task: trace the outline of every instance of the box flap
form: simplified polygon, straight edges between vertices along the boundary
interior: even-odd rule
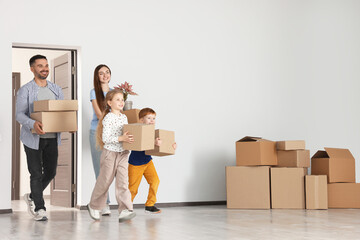
[[[326,151],[320,150],[316,152],[312,157],[313,158],[329,158],[329,156]]]
[[[354,159],[353,155],[351,153],[348,149],[332,148],[324,148],[329,156],[332,158],[341,158]]]
[[[261,139],[261,137],[255,137],[247,136],[239,140],[237,141],[239,142],[255,142]]]

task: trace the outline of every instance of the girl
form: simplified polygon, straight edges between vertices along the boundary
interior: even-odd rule
[[[121,90],[116,89],[108,92],[105,99],[106,107],[102,117],[99,122],[97,129],[97,143],[103,151],[102,152],[100,162],[100,172],[93,191],[90,202],[87,207],[90,215],[93,219],[98,220],[100,219],[100,211],[105,205],[108,190],[114,178],[116,178],[116,182],[115,187],[116,197],[119,207],[119,220],[120,222],[131,219],[136,215],[133,211],[133,205],[131,199],[131,194],[128,188],[128,165],[129,151],[122,148],[122,142],[133,143],[133,136],[128,134],[128,132],[122,133],[123,125],[128,123],[126,115],[125,115],[120,112],[123,108],[124,104],[123,94]]]
[[[90,140],[90,144],[93,166],[96,178],[98,177],[100,169],[100,162],[101,150],[96,147],[96,129],[98,125],[99,120],[102,116],[102,113],[105,109],[106,104],[105,101],[105,97],[108,91],[110,90],[109,83],[111,79],[111,71],[109,67],[104,64],[100,64],[95,68],[94,73],[94,77],[93,81],[94,87],[90,92],[90,100],[92,104],[93,110],[93,115],[91,123],[90,134],[89,136]],[[101,212],[103,216],[108,215],[111,213],[109,205],[110,201],[109,194],[108,194],[105,208]]]

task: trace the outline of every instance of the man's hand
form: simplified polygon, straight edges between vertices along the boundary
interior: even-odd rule
[[[42,135],[46,133],[42,130],[42,128],[43,126],[41,122],[35,121],[34,126],[33,125],[34,129],[38,135]]]

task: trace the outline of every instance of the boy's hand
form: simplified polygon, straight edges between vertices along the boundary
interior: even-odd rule
[[[161,143],[162,145],[162,140],[160,138],[156,138],[155,141],[155,145],[159,147],[160,147]]]
[[[129,135],[129,132],[128,131],[126,132],[121,136],[117,139],[119,139],[119,142],[125,142],[130,143],[134,142],[133,135]]]
[[[34,129],[38,135],[42,135],[46,133],[42,130],[42,128],[43,126],[41,122],[35,121],[34,126],[33,125]]]
[[[177,147],[176,141],[172,146],[175,151]]]

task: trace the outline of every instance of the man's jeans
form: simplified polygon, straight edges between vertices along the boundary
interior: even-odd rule
[[[35,204],[35,211],[42,209],[46,210],[44,201],[43,196],[43,192],[48,185],[55,176],[56,172],[58,156],[58,152],[57,139],[55,138],[40,138],[39,146],[39,150],[31,149],[24,145],[25,151],[27,156],[27,160],[28,168],[30,175],[30,184],[31,192],[30,196],[33,200]]]

